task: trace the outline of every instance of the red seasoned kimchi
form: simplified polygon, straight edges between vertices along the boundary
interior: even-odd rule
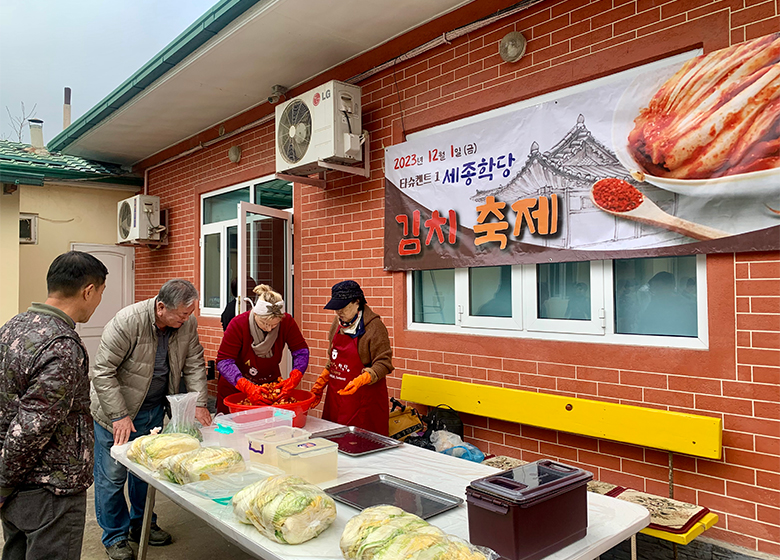
[[[665,82],[635,120],[635,127],[629,135],[629,149],[644,171],[654,176],[684,179],[706,179],[780,167],[780,32],[694,58],[687,62],[669,79]]]

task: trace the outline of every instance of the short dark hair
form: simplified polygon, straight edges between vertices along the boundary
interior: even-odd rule
[[[161,287],[156,300],[163,303],[167,309],[176,309],[181,305],[189,306],[199,298],[198,291],[192,283],[183,279],[171,279]]]
[[[90,254],[78,251],[71,251],[57,256],[50,266],[47,275],[47,290],[49,295],[60,294],[65,297],[75,297],[79,291],[92,284],[98,287],[104,284],[108,271],[105,265],[98,259]]]

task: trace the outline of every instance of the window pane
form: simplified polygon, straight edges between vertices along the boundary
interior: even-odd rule
[[[414,271],[412,276],[413,286],[413,321],[419,323],[455,324],[455,307],[454,270],[449,268],[444,270],[436,270]]]
[[[204,261],[203,268],[204,286],[203,291],[204,307],[208,308],[219,309],[221,305],[220,302],[220,234],[216,233],[214,234],[208,234],[204,236]]]
[[[470,316],[508,317],[512,317],[512,299],[511,266],[501,266],[497,267],[482,267],[469,269],[469,302]]]
[[[236,190],[209,197],[203,198],[204,210],[203,224],[208,224],[226,220],[237,219],[237,204],[240,202],[249,202],[250,192],[248,187]]]
[[[691,256],[619,260],[613,261],[615,293],[615,332],[622,334],[636,334],[695,337],[698,335],[697,321],[696,284],[696,256]]]
[[[256,204],[278,209],[289,209],[293,207],[292,198],[292,183],[282,180],[274,180],[254,185],[255,203]]]
[[[542,264],[537,265],[537,302],[538,318],[546,319],[591,320],[591,309],[590,262],[585,262]]]

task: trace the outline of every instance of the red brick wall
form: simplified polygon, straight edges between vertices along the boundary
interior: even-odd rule
[[[572,0],[544,3],[437,48],[363,82],[364,127],[371,131],[371,179],[334,174],[326,190],[300,185],[295,186],[296,315],[313,354],[305,383],[311,382],[325,363],[326,334],[332,315],[322,309],[333,282],[352,277],[363,285],[369,304],[385,318],[394,346],[396,371],[389,382],[396,393],[406,372],[723,417],[724,459],[715,461],[675,455],[677,497],[709,507],[721,517],[708,536],[780,556],[780,253],[709,256],[707,261],[710,350],[697,351],[405,332],[405,276],[383,272],[383,147],[402,141],[402,131],[412,132],[701,46],[707,52],[780,29],[777,1],[743,0],[596,0]],[[171,245],[158,251],[137,250],[137,300],[152,296],[164,280],[177,275],[199,283],[199,194],[274,172],[272,122],[150,171],[150,193],[161,197],[162,208],[171,208]],[[666,453],[482,418],[468,417],[467,436],[485,451],[532,459],[550,456],[591,469],[597,478],[661,494],[667,491]],[[498,42],[508,31],[522,31],[529,41],[527,55],[516,64],[504,64],[498,55]],[[201,337],[208,359],[214,359],[222,334],[218,319],[201,318]],[[244,149],[239,166],[228,161],[227,149],[236,143]],[[400,53],[388,50],[376,60],[388,60]]]

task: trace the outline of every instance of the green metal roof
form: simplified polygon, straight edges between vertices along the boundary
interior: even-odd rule
[[[0,139],[0,183],[24,184],[42,186],[44,181],[88,179],[94,182],[106,182],[114,184],[143,185],[143,178],[131,175],[118,165],[84,159],[80,157],[55,153],[34,153],[30,145]]]
[[[151,60],[88,112],[75,121],[47,144],[50,151],[61,151],[143,91],[161,77],[250,8],[260,0],[221,0],[181,34]]]

